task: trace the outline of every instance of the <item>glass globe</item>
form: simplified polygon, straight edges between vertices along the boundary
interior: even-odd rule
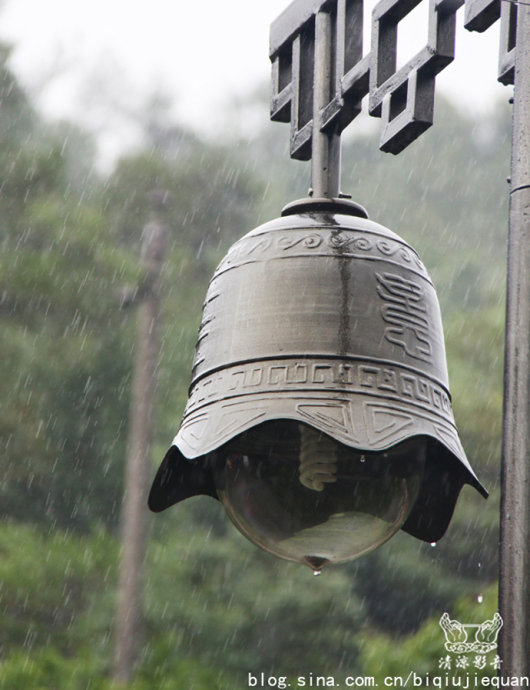
[[[261,548],[281,558],[306,564],[318,574],[326,564],[349,561],[375,549],[396,533],[406,520],[416,500],[422,478],[425,459],[426,440],[420,437],[409,439],[381,452],[372,452],[353,449],[304,424],[283,420],[262,424],[237,437],[216,452],[214,463],[214,479],[218,495],[232,521],[244,536]]]

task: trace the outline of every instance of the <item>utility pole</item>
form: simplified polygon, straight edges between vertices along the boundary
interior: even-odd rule
[[[141,260],[145,272],[144,280],[133,301],[139,303],[137,318],[137,329],[134,362],[124,493],[122,512],[122,550],[118,590],[118,602],[114,665],[114,679],[123,684],[129,683],[133,677],[142,638],[142,608],[144,581],[144,564],[148,538],[147,511],[147,498],[152,442],[154,398],[157,366],[160,346],[158,332],[161,292],[161,271],[165,253],[165,229],[155,210],[152,220],[143,229]],[[160,207],[166,197],[155,191],[151,196],[154,205]]]
[[[499,601],[504,624],[500,636],[499,654],[504,663],[500,674],[505,677],[530,676],[530,6],[521,2],[517,8],[517,50],[515,59],[510,192],[510,223],[508,248],[506,326],[504,415],[501,516]]]

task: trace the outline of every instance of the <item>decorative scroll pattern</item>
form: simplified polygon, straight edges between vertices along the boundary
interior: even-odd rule
[[[404,266],[430,282],[426,269],[414,250],[398,238],[394,239],[367,232],[348,230],[343,227],[339,233],[333,229],[321,227],[313,231],[294,229],[290,229],[285,232],[269,232],[265,235],[246,236],[233,245],[216,270],[215,277],[225,271],[249,263],[259,261],[269,261],[273,259],[315,254],[331,256],[337,253],[359,258],[381,259]],[[204,319],[210,316],[208,304],[218,293],[214,281],[211,288],[212,299],[209,295],[204,307]]]
[[[513,83],[514,75],[517,10],[515,3],[498,0],[381,0],[373,10],[371,51],[363,56],[363,0],[294,0],[271,26],[270,43],[270,56],[272,63],[271,119],[291,123],[290,150],[291,158],[310,160],[313,120],[313,82],[315,35],[315,15],[321,10],[329,12],[333,23],[333,43],[331,97],[322,111],[322,132],[332,128],[339,133],[360,113],[362,97],[369,95],[369,114],[382,119],[380,150],[398,154],[433,124],[435,78],[454,58],[456,11],[465,4],[465,29],[483,32],[500,18],[501,23],[498,80],[507,85]],[[397,39],[399,22],[422,1],[429,2],[429,18],[425,47],[402,67],[397,69]]]

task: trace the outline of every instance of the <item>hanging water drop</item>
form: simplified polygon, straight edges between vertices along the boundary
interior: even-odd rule
[[[437,543],[438,542],[434,541],[430,543],[430,546],[434,548],[435,546],[436,548]]]
[[[361,463],[364,463],[366,460],[365,455],[361,455],[360,460]]]
[[[477,597],[477,601],[479,604],[483,603],[483,595],[481,594],[480,593]]]
[[[306,563],[313,571],[314,576],[318,576],[321,574],[322,568],[330,561],[326,558],[315,556],[308,556],[304,559]]]

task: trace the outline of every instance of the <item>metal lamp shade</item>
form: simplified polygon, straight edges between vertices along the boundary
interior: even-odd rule
[[[468,483],[487,496],[468,462],[458,436],[451,407],[440,308],[431,279],[415,251],[392,231],[367,219],[365,210],[350,201],[304,200],[285,208],[282,217],[260,226],[234,244],[214,274],[207,293],[194,361],[190,396],[179,431],[155,479],[148,504],[157,512],[188,496],[202,493],[217,497],[206,456],[251,427],[273,420],[293,420],[312,426],[341,443],[360,450],[380,452],[412,437],[428,438],[425,474],[417,502],[402,529],[425,541],[437,541],[446,530],[462,485]]]

